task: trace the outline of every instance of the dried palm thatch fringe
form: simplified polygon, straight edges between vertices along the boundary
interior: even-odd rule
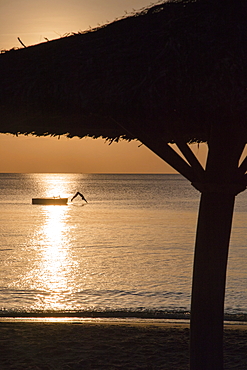
[[[0,112],[1,120],[0,129],[2,133],[45,135],[57,135],[103,137],[116,141],[121,137],[130,140],[136,138],[139,131],[151,132],[169,142],[175,141],[178,136],[188,142],[208,141],[212,125],[235,125],[246,136],[247,102],[247,8],[246,1],[240,0],[215,1],[207,0],[194,1],[183,0],[161,3],[109,24],[84,33],[79,33],[56,40],[29,47],[2,53],[0,57]]]

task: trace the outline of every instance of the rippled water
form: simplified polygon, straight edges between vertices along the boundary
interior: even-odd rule
[[[189,311],[194,242],[199,200],[199,193],[185,180],[179,175],[94,175],[72,174],[0,174],[0,257],[1,261],[0,280],[0,305],[3,316],[7,313],[48,312],[76,312],[81,314],[96,313],[144,313],[151,312],[154,316],[160,313]],[[247,313],[247,263],[246,238],[247,194],[241,193],[237,199],[229,261],[226,301],[226,312],[232,314]],[[76,191],[82,192],[89,203],[76,200],[66,206],[44,206],[31,204],[32,197],[58,196],[72,197]]]

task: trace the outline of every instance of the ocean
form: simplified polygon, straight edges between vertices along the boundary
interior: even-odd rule
[[[113,317],[166,318],[188,319],[190,310],[191,285],[195,236],[200,194],[181,175],[127,174],[8,174],[2,173],[0,179],[0,317],[25,317],[29,316],[56,317]],[[225,307],[226,319],[236,321],[247,321],[247,252],[246,248],[247,224],[247,191],[237,195],[235,209],[228,267]],[[68,205],[32,205],[32,197],[69,197]],[[78,190],[83,194],[88,203],[77,198],[71,202],[71,198]]]

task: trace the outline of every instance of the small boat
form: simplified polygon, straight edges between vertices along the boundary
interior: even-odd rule
[[[32,204],[47,205],[67,205],[68,201],[68,198],[55,197],[52,197],[48,198],[32,198]]]

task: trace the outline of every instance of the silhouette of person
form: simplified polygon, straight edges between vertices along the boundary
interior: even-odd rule
[[[79,192],[78,192],[72,197],[71,202],[78,196],[79,196],[83,199],[81,200],[85,200],[87,203],[87,201],[83,195]]]

